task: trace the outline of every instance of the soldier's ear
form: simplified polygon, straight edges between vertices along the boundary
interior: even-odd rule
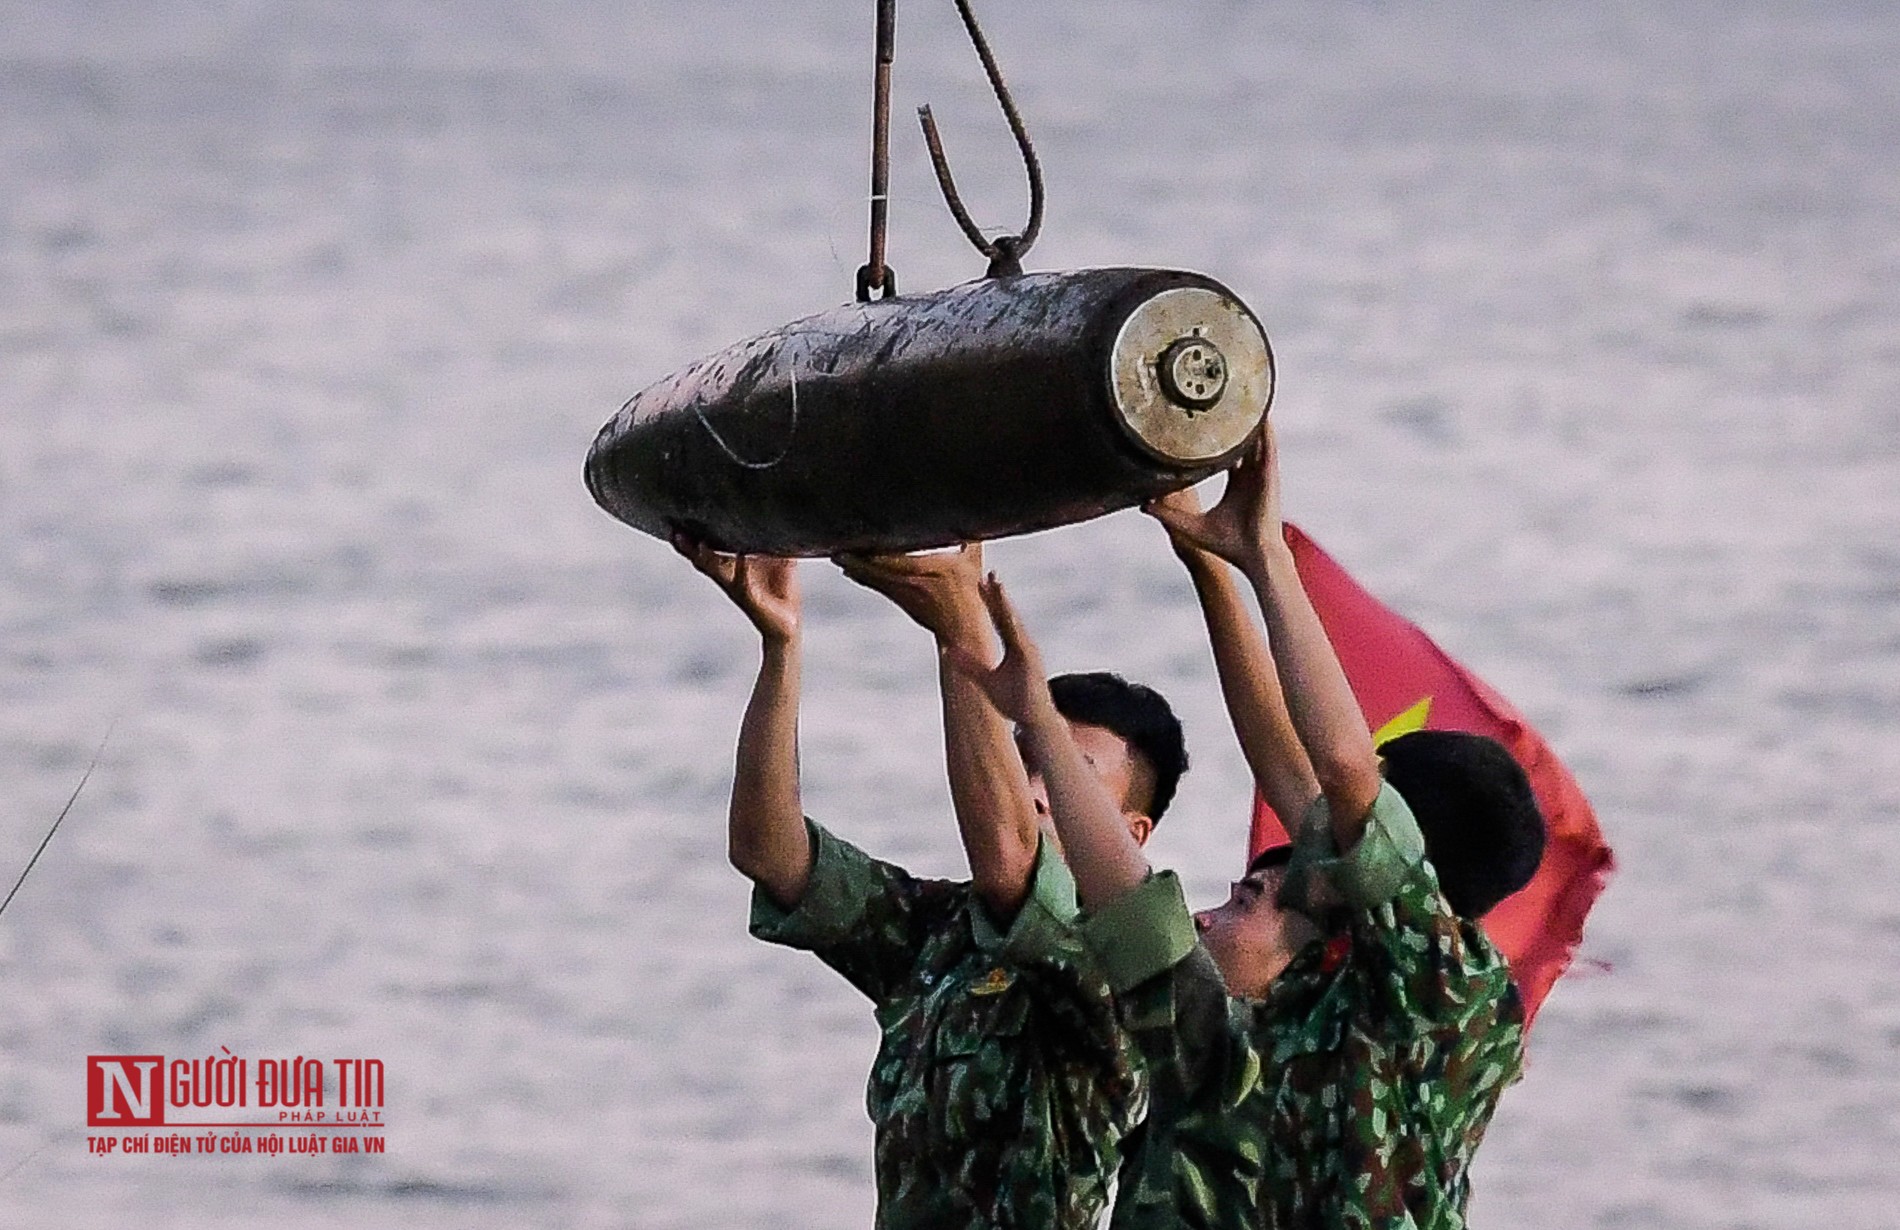
[[[1133,813],[1126,816],[1130,833],[1138,846],[1144,846],[1155,828],[1155,821],[1149,816],[1139,813]]]

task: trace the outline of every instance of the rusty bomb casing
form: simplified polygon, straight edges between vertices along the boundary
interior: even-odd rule
[[[852,303],[791,323],[702,359],[635,394],[600,432],[586,460],[586,481],[596,501],[616,519],[664,539],[678,530],[722,549],[781,555],[821,555],[843,550],[912,550],[1032,531],[1094,517],[1199,481],[1229,464],[1262,422],[1272,396],[1274,371],[1268,340],[1253,313],[1220,283],[1197,273],[1158,269],[1108,268],[992,277],[928,294]]]

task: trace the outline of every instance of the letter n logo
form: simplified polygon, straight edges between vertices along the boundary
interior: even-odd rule
[[[163,1125],[165,1108],[163,1081],[164,1059],[163,1055],[123,1056],[92,1056],[87,1057],[87,1126],[92,1127],[133,1127]]]

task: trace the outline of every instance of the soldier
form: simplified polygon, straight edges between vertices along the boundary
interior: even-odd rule
[[[1385,744],[1383,761],[1302,587],[1281,533],[1276,462],[1270,426],[1208,514],[1171,502],[1151,509],[1181,542],[1236,563],[1254,586],[1265,615],[1272,662],[1250,677],[1229,672],[1268,652],[1250,623],[1217,600],[1207,606],[1231,710],[1266,798],[1286,815],[1304,816],[1294,844],[1262,854],[1220,907],[1190,917],[1173,874],[1152,875],[1140,849],[1121,835],[1041,688],[1037,653],[993,577],[983,588],[1006,648],[997,668],[959,654],[955,660],[1022,729],[1049,782],[1052,810],[1089,916],[1083,929],[1107,967],[1123,1015],[1151,1071],[1152,1112],[1125,1165],[1112,1227],[1463,1227],[1469,1164],[1502,1089],[1520,1075],[1523,1009],[1504,962],[1473,920],[1531,877],[1542,851],[1543,823],[1522,771],[1494,741],[1446,732],[1419,732]]]
[[[873,1001],[883,1034],[869,1082],[868,1107],[875,1125],[876,1225],[889,1230],[1094,1227],[1105,1209],[1119,1160],[1118,1142],[1145,1111],[1145,1089],[1131,1041],[1116,1019],[1105,978],[1076,930],[1075,886],[1052,839],[1045,839],[1046,792],[1016,754],[1007,726],[967,678],[941,665],[947,767],[953,804],[973,876],[969,882],[925,881],[866,854],[803,817],[798,785],[799,603],[793,560],[723,555],[682,540],[675,545],[734,600],[762,635],[763,663],[740,730],[730,816],[730,861],[755,882],[751,930],[762,939],[812,951]],[[1186,761],[1179,724],[1159,695],[1113,676],[1088,674],[1049,681],[1071,742],[1083,746],[1125,838],[1138,846],[1166,808]],[[842,559],[848,575],[888,596],[938,638],[977,663],[995,659],[995,643],[978,588],[981,550],[973,546],[949,555]]]

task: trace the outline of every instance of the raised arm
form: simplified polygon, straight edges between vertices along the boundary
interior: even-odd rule
[[[1170,543],[1189,572],[1206,625],[1221,691],[1239,743],[1261,795],[1290,831],[1320,792],[1312,767],[1292,723],[1267,642],[1225,562],[1175,531],[1168,530]],[[1191,487],[1153,501],[1146,510],[1160,520],[1163,508],[1188,516],[1201,515],[1200,501]]]
[[[1048,790],[1050,811],[1082,904],[1093,911],[1120,899],[1146,879],[1150,867],[1116,801],[1077,745],[1050,692],[1039,652],[993,573],[982,582],[981,595],[1005,647],[1001,662],[992,667],[982,658],[953,645],[946,650],[952,666],[979,689],[999,714],[1017,723]]]
[[[1030,889],[1040,837],[1025,770],[1006,723],[971,680],[953,669],[944,656],[953,647],[986,665],[996,660],[995,642],[978,587],[982,564],[981,544],[967,544],[956,552],[915,555],[841,556],[837,561],[849,578],[889,598],[936,638],[944,731],[946,768],[953,808],[972,874],[972,887],[993,920],[1006,926],[1014,918]]]
[[[673,545],[700,571],[712,579],[746,615],[760,633],[762,657],[759,672],[740,727],[729,816],[729,857],[732,865],[755,882],[784,910],[795,909],[804,894],[812,866],[811,846],[800,797],[797,735],[801,671],[800,606],[794,560],[761,556],[727,555],[678,537]]]
[[[1312,766],[1320,793],[1328,802],[1338,849],[1348,851],[1356,844],[1381,785],[1377,754],[1365,718],[1299,577],[1283,532],[1277,452],[1271,422],[1229,476],[1227,489],[1214,509],[1199,515],[1157,506],[1152,511],[1171,531],[1237,565],[1249,579],[1260,602],[1273,661],[1294,730]]]

